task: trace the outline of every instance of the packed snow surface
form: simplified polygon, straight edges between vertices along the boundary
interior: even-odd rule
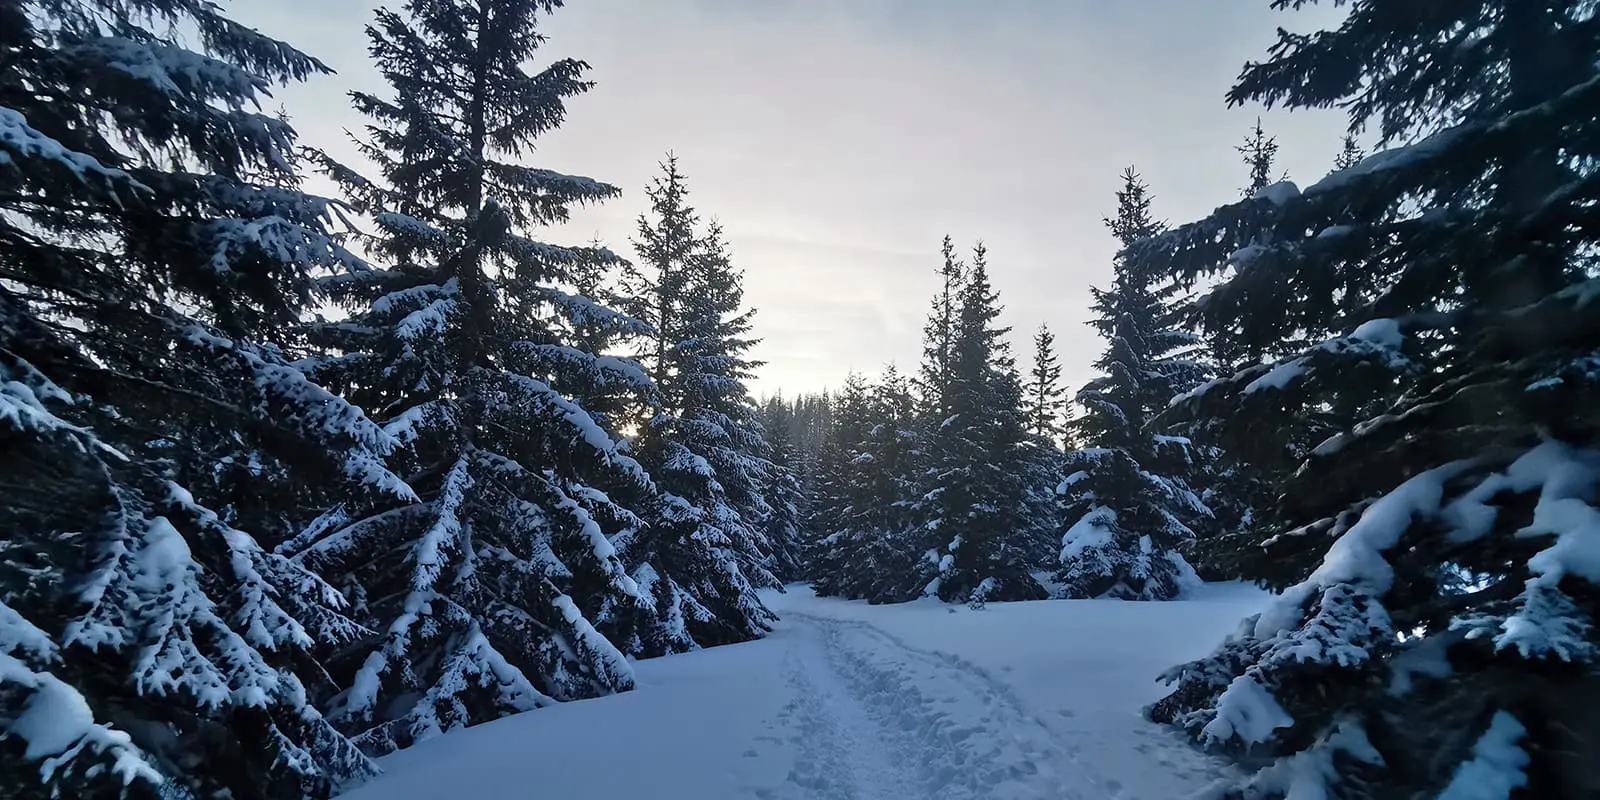
[[[637,663],[638,689],[602,699],[562,704],[446,735],[380,760],[385,775],[343,796],[347,800],[496,799],[534,796],[589,800],[634,797],[695,798],[699,800],[1032,800],[1166,800],[1196,791],[1224,774],[1224,766],[1192,749],[1177,734],[1142,720],[1140,708],[1165,693],[1155,676],[1172,665],[1202,656],[1269,599],[1256,588],[1212,583],[1173,603],[1070,600],[990,604],[979,610],[927,601],[889,607],[815,597],[803,585],[765,598],[783,618],[775,633],[759,641]]]

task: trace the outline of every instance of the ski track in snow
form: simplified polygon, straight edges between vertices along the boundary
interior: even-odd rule
[[[991,799],[1109,800],[1123,796],[1121,784],[1100,775],[1082,760],[1075,746],[1059,744],[1049,727],[1023,707],[1009,690],[984,672],[954,656],[916,649],[889,633],[865,623],[786,612],[796,631],[785,660],[786,680],[796,695],[779,715],[791,735],[787,744],[797,755],[784,785],[754,790],[758,800],[984,800]]]

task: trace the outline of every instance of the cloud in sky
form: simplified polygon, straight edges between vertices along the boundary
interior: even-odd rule
[[[545,23],[547,60],[571,56],[591,63],[595,90],[569,104],[569,121],[543,141],[531,160],[539,166],[599,178],[624,188],[623,198],[576,213],[569,227],[545,237],[560,243],[598,238],[626,254],[647,183],[667,150],[677,153],[698,209],[722,221],[757,314],[761,393],[838,386],[850,369],[873,372],[888,361],[912,368],[920,352],[920,329],[935,283],[940,238],[948,232],[964,248],[983,239],[1020,362],[1029,359],[1028,336],[1043,321],[1056,330],[1069,385],[1087,381],[1102,344],[1086,326],[1090,286],[1108,282],[1114,243],[1100,219],[1112,211],[1121,168],[1135,164],[1151,184],[1159,216],[1185,222],[1235,198],[1247,174],[1234,149],[1259,114],[1281,143],[1282,167],[1301,184],[1325,174],[1338,148],[1345,120],[1336,112],[1263,113],[1257,108],[1227,109],[1222,97],[1245,61],[1263,57],[1278,25],[1301,30],[1330,19],[1333,11],[1271,12],[1267,0],[1239,2],[1051,0],[572,0]],[[342,94],[351,87],[383,91],[367,57],[363,28],[374,4],[358,0],[255,0],[232,4],[234,17],[322,58],[341,73],[277,93],[308,143],[339,146],[343,129],[361,125]]]

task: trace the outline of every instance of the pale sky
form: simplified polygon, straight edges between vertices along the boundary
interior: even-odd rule
[[[1344,133],[1342,114],[1225,109],[1224,94],[1246,60],[1263,58],[1278,26],[1305,30],[1332,11],[1272,12],[1268,0],[572,0],[545,23],[546,59],[576,57],[591,63],[596,89],[570,103],[568,123],[545,139],[531,164],[600,179],[622,187],[623,197],[576,213],[570,227],[538,234],[554,244],[582,244],[595,237],[629,257],[636,216],[646,208],[643,190],[667,150],[677,153],[697,208],[722,221],[757,315],[759,394],[837,387],[851,369],[874,373],[887,361],[914,369],[943,236],[949,232],[963,249],[982,238],[1021,365],[1031,358],[1030,336],[1042,321],[1056,331],[1067,383],[1074,390],[1088,380],[1102,343],[1087,326],[1090,286],[1108,282],[1115,245],[1100,219],[1113,211],[1121,169],[1135,164],[1153,189],[1157,214],[1174,223],[1188,222],[1237,197],[1247,172],[1234,149],[1260,115],[1280,143],[1280,166],[1302,185],[1326,174]],[[342,94],[348,89],[385,90],[367,59],[364,29],[375,3],[365,0],[245,0],[231,4],[232,16],[311,53],[340,73],[277,93],[305,140],[356,162],[340,130],[361,125]]]

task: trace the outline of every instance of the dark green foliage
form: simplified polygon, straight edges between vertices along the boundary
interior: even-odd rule
[[[1342,143],[1341,152],[1336,156],[1333,171],[1337,172],[1354,166],[1364,159],[1365,153],[1359,146],[1354,135],[1346,135]]]
[[[608,429],[574,398],[599,399],[609,411],[648,391],[650,382],[635,363],[584,349],[643,326],[577,292],[617,259],[605,250],[551,246],[530,238],[530,227],[563,222],[570,206],[616,195],[612,185],[521,164],[537,139],[565,118],[565,101],[589,89],[582,62],[563,59],[535,72],[528,67],[540,44],[538,16],[560,4],[535,0],[412,0],[400,11],[380,10],[368,32],[372,54],[393,95],[352,94],[369,123],[358,144],[382,175],[372,182],[324,158],[323,163],[379,228],[368,244],[382,268],[325,282],[350,318],[315,325],[310,338],[323,350],[310,369],[373,413],[407,447],[398,459],[420,503],[334,506],[282,550],[353,593],[359,615],[381,634],[332,655],[328,668],[345,690],[330,703],[335,717],[370,752],[382,753],[449,730],[555,702],[630,689],[632,672],[615,642],[630,648],[651,616],[650,599],[626,572],[618,547],[641,526],[634,507],[650,496],[650,479]]]
[[[1482,781],[1462,768],[1485,735],[1528,758],[1491,769],[1519,797],[1585,797],[1596,792],[1596,733],[1574,703],[1593,694],[1600,576],[1590,559],[1600,465],[1600,315],[1596,314],[1597,159],[1600,155],[1600,29],[1592,2],[1419,3],[1358,0],[1337,31],[1282,35],[1265,63],[1247,65],[1229,99],[1301,107],[1347,107],[1354,131],[1375,125],[1381,150],[1299,192],[1248,200],[1135,247],[1133,258],[1147,268],[1193,278],[1228,260],[1236,270],[1203,308],[1207,331],[1231,331],[1254,352],[1268,353],[1288,340],[1321,342],[1220,383],[1180,409],[1183,415],[1221,420],[1231,446],[1288,463],[1253,576],[1288,589],[1281,600],[1208,658],[1173,670],[1176,690],[1150,710],[1211,746],[1269,765],[1226,796],[1255,799],[1287,796],[1291,766],[1334,798],[1434,797],[1458,780]],[[1240,714],[1276,705],[1286,716],[1278,727],[1246,725]]]
[[[410,497],[410,490],[381,463],[395,441],[354,408],[305,379],[273,341],[316,299],[315,274],[363,269],[329,226],[336,207],[295,188],[294,132],[284,121],[254,110],[271,86],[328,71],[312,57],[229,21],[211,4],[0,1],[0,396],[0,617],[0,735],[0,782],[9,796],[152,797],[160,784],[201,797],[326,797],[337,785],[371,775],[373,766],[306,703],[322,679],[309,654],[363,633],[341,613],[342,597],[314,576],[259,546],[282,537],[306,506],[333,492],[355,497]],[[35,741],[42,714],[67,735]]]
[[[1055,338],[1047,326],[1041,325],[1033,338],[1034,358],[1025,389],[1025,414],[1029,433],[1044,442],[1059,446],[1066,433],[1065,418],[1068,401],[1061,385],[1061,368],[1055,348]]]
[[[1242,190],[1243,196],[1247,198],[1255,195],[1270,185],[1288,179],[1286,174],[1276,177],[1274,175],[1279,146],[1275,137],[1267,135],[1259,118],[1243,143],[1235,148],[1241,155],[1249,170],[1250,181]]]
[[[823,453],[807,570],[818,593],[896,603],[931,594],[951,602],[1034,599],[1046,594],[1031,572],[1042,556],[1041,535],[1054,521],[1054,497],[1037,482],[1054,480],[1042,467],[1055,447],[1028,435],[1021,382],[997,321],[1001,306],[988,278],[985,249],[979,244],[970,267],[957,259],[952,242],[945,238],[938,290],[925,331],[924,354],[915,394],[892,366],[876,387],[855,376],[831,405],[832,435]]]
[[[1028,493],[1025,477],[1027,446],[1020,381],[1004,337],[1008,329],[995,326],[1001,310],[987,273],[986,252],[981,244],[975,248],[973,264],[963,273],[948,342],[949,363],[942,368],[948,381],[939,391],[943,418],[926,418],[919,489],[923,492],[914,505],[928,549],[922,569],[932,566],[932,580],[924,591],[951,602],[1038,599],[1046,594],[1030,573],[1023,533],[1029,527],[1023,513]]]
[[[792,439],[796,426],[794,410],[779,398],[774,397],[761,404],[759,410],[759,421],[769,448],[772,467],[766,471],[762,492],[771,510],[762,526],[773,552],[772,573],[782,582],[792,582],[804,578],[801,560],[802,543],[808,537],[803,527],[810,512],[810,494],[804,485],[804,455]]]
[[[716,223],[703,226],[687,199],[688,187],[671,156],[647,192],[653,211],[639,220],[638,264],[629,269],[636,309],[651,329],[637,339],[639,358],[653,377],[661,401],[639,434],[638,456],[655,478],[662,494],[636,557],[634,576],[655,598],[658,618],[665,620],[662,646],[669,651],[741,641],[763,635],[775,618],[756,596],[755,589],[782,585],[775,573],[789,564],[794,508],[775,509],[767,500],[769,488],[787,489],[784,472],[767,457],[771,452],[745,384],[759,364],[748,357],[752,311],[743,308],[742,277],[732,263]],[[775,531],[784,538],[775,544],[768,534]]]
[[[1065,526],[1057,578],[1069,598],[1110,596],[1125,599],[1172,599],[1192,573],[1181,552],[1211,520],[1211,513],[1187,482],[1198,473],[1199,456],[1189,438],[1157,434],[1151,424],[1172,398],[1199,383],[1206,369],[1193,359],[1194,335],[1178,327],[1176,312],[1159,291],[1153,276],[1119,255],[1111,290],[1095,289],[1096,328],[1109,344],[1094,366],[1105,374],[1088,384],[1077,397],[1085,412],[1073,422],[1080,447],[1066,454],[1064,468]],[[1151,215],[1149,190],[1130,167],[1118,194],[1118,215],[1105,221],[1124,249],[1161,231],[1163,226]]]
[[[811,525],[817,537],[807,563],[815,593],[865,599],[875,603],[903,601],[918,596],[927,579],[914,567],[918,556],[907,499],[913,490],[910,479],[916,456],[918,418],[907,382],[891,365],[880,382],[869,386],[861,376],[853,373],[835,399],[831,414],[836,425],[823,455],[818,507]]]

